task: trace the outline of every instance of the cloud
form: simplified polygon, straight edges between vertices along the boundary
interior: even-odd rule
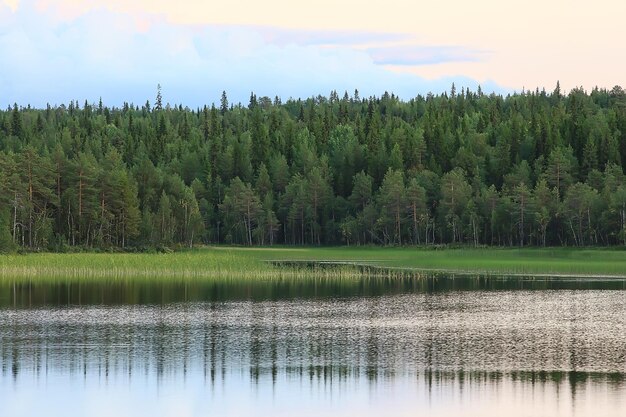
[[[0,105],[15,103],[38,105],[66,103],[73,99],[96,102],[100,96],[107,104],[120,105],[124,102],[142,103],[155,97],[157,83],[162,84],[164,101],[174,104],[180,103],[194,107],[218,101],[222,90],[226,90],[232,102],[246,102],[252,90],[259,96],[306,97],[328,93],[334,89],[339,91],[359,89],[362,96],[378,95],[385,91],[393,92],[405,98],[430,91],[439,92],[449,89],[452,81],[475,88],[476,82],[466,77],[426,80],[413,74],[394,72],[384,67],[383,50],[369,50],[362,46],[374,43],[406,42],[406,35],[352,31],[308,31],[255,26],[229,25],[176,25],[159,16],[118,13],[95,8],[70,19],[60,20],[42,11],[40,3],[24,0],[13,14],[0,13],[2,28],[0,34]],[[386,52],[388,58],[401,51],[390,48]]]
[[[489,54],[483,51],[479,51],[456,46],[432,46],[412,45],[393,45],[366,49],[376,64],[389,65],[427,65],[438,64],[448,62],[473,62],[485,60]]]
[[[2,0],[0,3],[2,3],[8,7],[12,12],[15,12],[19,6],[20,0]]]
[[[303,45],[326,45],[331,46],[348,45],[352,46],[371,43],[390,42],[404,41],[411,38],[409,34],[359,31],[316,30],[304,30],[257,26],[255,29],[262,34],[265,40],[269,43],[281,46],[292,44]]]
[[[499,84],[519,89],[523,86],[553,87],[558,79],[564,89],[582,85],[589,89],[597,85],[607,87],[623,82],[626,54],[615,53],[622,50],[621,40],[626,36],[625,26],[607,16],[623,16],[626,12],[626,2],[622,0],[603,0],[592,2],[581,0],[527,0],[513,8],[521,18],[511,18],[512,4],[498,0],[442,0],[438,1],[392,0],[368,3],[366,8],[360,0],[322,0],[303,2],[288,0],[243,0],[229,1],[177,0],[21,0],[16,10],[30,8],[58,24],[70,25],[82,16],[93,11],[128,17],[133,21],[135,31],[147,34],[154,19],[168,26],[205,28],[212,25],[254,31],[263,44],[284,47],[291,45],[357,49],[388,48],[411,44],[415,48],[465,48],[475,55],[466,56],[443,56],[426,58],[420,55],[411,60],[400,56],[393,59],[379,50],[370,64],[392,68],[396,72],[417,74],[431,79],[460,74],[479,80],[495,79]],[[9,15],[13,13],[6,3],[16,4],[16,0],[0,0],[0,32],[5,32]]]

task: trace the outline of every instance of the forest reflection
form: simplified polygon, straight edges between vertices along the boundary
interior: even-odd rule
[[[543,277],[499,277],[476,275],[454,275],[434,274],[420,278],[385,277],[341,280],[324,279],[226,280],[205,281],[197,280],[177,280],[121,279],[108,281],[88,282],[65,281],[61,280],[34,282],[6,279],[0,280],[0,308],[28,308],[46,306],[92,305],[138,305],[153,304],[160,305],[177,302],[234,301],[247,300],[258,301],[291,299],[295,298],[306,299],[348,297],[372,297],[386,295],[416,293],[433,293],[455,291],[568,290],[626,290],[626,280],[617,278],[605,279],[571,279]]]
[[[452,404],[454,415],[501,415],[504,406],[510,416],[533,415],[547,408],[554,415],[621,415],[626,399],[626,307],[622,281],[521,279],[508,280],[483,277],[434,277],[427,279],[388,279],[341,281],[197,282],[167,282],[55,283],[19,284],[4,280],[0,287],[0,400],[17,413],[28,396],[52,391],[59,399],[59,407],[75,398],[99,398],[109,414],[119,413],[108,400],[108,395],[127,395],[130,406],[139,395],[153,412],[170,403],[171,392],[190,400],[198,391],[212,396],[191,415],[219,415],[235,408],[242,415],[255,414],[260,401],[264,408],[258,415],[276,415],[276,406],[285,407],[286,416],[305,404],[310,415],[354,413],[354,404],[360,404],[359,415],[379,415],[392,406],[394,415],[414,415],[416,410],[450,412],[444,408]]]

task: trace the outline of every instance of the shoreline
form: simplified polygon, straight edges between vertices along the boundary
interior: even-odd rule
[[[229,247],[205,247],[201,249],[161,254],[111,253],[37,253],[22,255],[0,255],[0,279],[20,278],[33,280],[46,278],[79,280],[84,279],[202,279],[206,280],[227,279],[318,278],[354,279],[369,276],[391,277],[395,275],[407,277],[425,278],[431,275],[510,277],[581,279],[626,279],[626,251],[594,249],[449,249],[436,251],[412,248],[291,248],[277,247],[251,248]]]

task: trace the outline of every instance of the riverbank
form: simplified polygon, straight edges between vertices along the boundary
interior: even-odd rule
[[[355,278],[365,273],[372,275],[391,275],[396,274],[422,276],[437,272],[461,274],[556,276],[582,278],[626,278],[626,251],[601,249],[535,249],[500,249],[496,248],[464,249],[439,249],[354,247],[300,248],[272,247],[256,248],[228,247],[218,246],[165,254],[96,253],[6,255],[0,256],[0,278],[53,279],[83,280],[88,279],[270,279],[278,278],[319,277]]]

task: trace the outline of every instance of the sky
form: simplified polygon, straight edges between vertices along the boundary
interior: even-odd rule
[[[217,102],[224,89],[232,102],[247,102],[252,91],[258,96],[302,98],[358,89],[361,96],[380,95],[388,90],[407,100],[419,94],[448,92],[453,82],[456,86],[506,94],[534,88],[553,90],[558,80],[562,89],[624,86],[626,73],[626,27],[623,23],[626,7],[624,0],[427,0],[387,0],[383,2],[348,0],[202,0],[0,0],[0,105],[15,103],[40,107],[74,100],[96,102],[101,98],[108,105],[153,102],[160,83],[164,101],[193,107]]]

